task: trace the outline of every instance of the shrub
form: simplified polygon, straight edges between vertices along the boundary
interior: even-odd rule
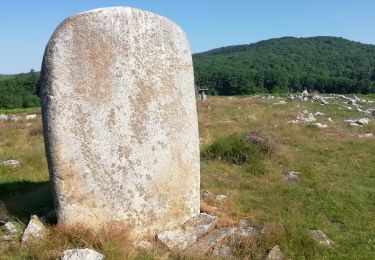
[[[226,161],[226,162],[235,164],[239,165],[248,164],[258,164],[261,160],[262,156],[266,155],[271,153],[274,149],[269,139],[265,137],[258,132],[253,132],[246,134],[233,134],[226,137],[222,137],[218,139],[212,144],[208,147],[202,151],[201,155],[203,159],[213,160],[217,159]]]

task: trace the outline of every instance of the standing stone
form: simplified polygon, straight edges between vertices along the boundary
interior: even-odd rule
[[[125,7],[115,7],[88,11],[69,18],[62,22],[51,37],[45,51],[41,75],[42,112],[46,149],[51,180],[53,184],[58,221],[67,226],[79,223],[97,229],[100,225],[120,222],[128,227],[130,238],[135,239],[156,234],[161,231],[171,229],[198,215],[200,203],[199,143],[192,59],[185,33],[176,25],[165,18],[152,13]]]

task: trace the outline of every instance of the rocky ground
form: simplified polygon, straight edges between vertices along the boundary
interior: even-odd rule
[[[298,258],[317,259],[326,258],[371,259],[374,249],[373,244],[375,228],[373,218],[375,212],[374,195],[375,157],[373,153],[375,146],[375,99],[366,96],[340,95],[321,95],[306,92],[285,97],[265,96],[241,97],[209,97],[204,103],[198,102],[201,147],[202,151],[212,146],[216,140],[237,133],[244,133],[251,142],[266,142],[272,152],[249,159],[249,163],[234,163],[222,158],[213,159],[201,157],[201,215],[174,230],[169,230],[143,241],[131,242],[126,239],[126,231],[118,227],[110,227],[99,234],[94,234],[81,227],[67,230],[56,224],[48,182],[48,173],[44,155],[40,111],[17,113],[10,111],[0,112],[0,259],[111,259],[173,259],[177,258],[270,259],[293,259]]]

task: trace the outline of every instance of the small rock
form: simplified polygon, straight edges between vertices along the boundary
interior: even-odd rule
[[[293,182],[297,182],[299,178],[298,175],[301,173],[299,172],[293,171],[289,171],[285,173],[284,174],[284,178],[286,181]]]
[[[234,258],[235,258],[235,256],[229,246],[225,245],[217,245],[219,246],[215,246],[212,252],[212,255],[217,256],[221,258],[227,259]]]
[[[133,242],[133,246],[137,249],[144,250],[151,250],[153,247],[152,243],[148,241],[144,240],[139,240],[141,241],[137,241]]]
[[[357,124],[362,125],[367,125],[369,123],[369,119],[367,118],[362,118],[358,120],[357,119]]]
[[[357,136],[360,138],[370,138],[374,137],[373,133],[365,133],[367,134],[361,134]]]
[[[375,117],[375,109],[373,108],[371,109],[366,109],[364,112],[366,115]]]
[[[35,239],[43,239],[45,236],[47,232],[47,228],[45,226],[36,215],[32,215],[30,220],[27,226],[21,236],[21,243],[27,244],[28,243]]]
[[[300,122],[297,120],[292,120],[287,122],[290,124],[297,124]]]
[[[218,202],[222,202],[227,200],[227,196],[225,195],[216,195],[215,197],[215,201]]]
[[[357,127],[361,127],[363,126],[357,123],[353,122],[354,123],[349,123],[349,126]]]
[[[26,115],[25,118],[27,120],[31,120],[36,118],[38,116],[36,114],[32,114],[30,115]]]
[[[183,224],[181,228],[175,229],[177,230],[164,231],[158,234],[157,235],[157,239],[163,243],[167,247],[171,250],[178,250],[183,251],[192,245],[201,237],[208,232],[213,229],[217,222],[218,218],[205,213],[201,213],[196,217],[190,220]]]
[[[327,128],[327,125],[319,123],[315,123],[314,125],[318,128],[323,129],[323,128]]]
[[[302,121],[305,123],[310,123],[316,121],[316,119],[312,113],[308,113],[310,114],[305,118],[303,118],[305,117],[301,118],[301,122]]]
[[[19,116],[14,115],[10,115],[9,119],[10,117],[10,120],[15,121],[17,121],[22,118]]]
[[[273,104],[275,105],[285,105],[286,103],[286,102],[282,100],[276,103]]]
[[[255,238],[259,236],[259,232],[254,228],[251,225],[247,220],[241,220],[239,223],[238,227],[234,229],[234,232],[232,237],[231,237],[233,241],[242,241],[240,240]]]
[[[84,249],[73,249],[65,250],[62,254],[60,258],[62,260],[103,260],[105,256],[91,249],[86,248]]]
[[[0,114],[0,121],[3,121],[8,120],[9,116],[8,118],[8,115],[4,114]]]
[[[256,116],[252,115],[247,115],[246,114],[245,119],[250,120],[256,120]]]
[[[18,229],[17,228],[12,222],[9,221],[4,224],[4,228],[8,234],[13,235],[17,234],[18,233]]]
[[[1,165],[13,167],[18,167],[20,163],[20,162],[16,160],[10,159],[11,160],[7,160],[0,163]]]
[[[269,253],[266,259],[267,260],[283,260],[284,258],[284,256],[281,250],[278,245],[277,245],[273,247]]]
[[[325,116],[325,114],[321,112],[317,112],[313,114],[316,116]]]
[[[320,230],[310,230],[309,233],[313,240],[317,241],[319,244],[324,246],[328,246],[328,247],[334,244],[334,242]]]
[[[327,118],[327,119],[331,124],[333,121],[331,118]]]

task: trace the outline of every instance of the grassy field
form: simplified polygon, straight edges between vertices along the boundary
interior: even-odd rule
[[[340,102],[322,106],[317,103],[293,101],[282,105],[273,105],[279,100],[254,97],[214,97],[197,104],[198,108],[201,143],[203,154],[219,140],[223,143],[234,134],[245,136],[254,132],[266,140],[271,152],[253,155],[249,163],[237,164],[227,160],[205,156],[201,160],[201,188],[216,194],[226,194],[229,200],[220,203],[209,199],[202,201],[202,210],[220,217],[218,226],[232,226],[242,219],[249,220],[254,227],[268,226],[267,232],[257,239],[230,245],[235,254],[242,259],[262,259],[275,244],[279,245],[287,259],[373,259],[375,250],[375,138],[358,138],[360,134],[375,133],[374,119],[365,127],[350,127],[342,120],[366,117],[361,112],[349,110]],[[30,214],[44,215],[53,208],[48,181],[48,174],[44,151],[40,118],[30,121],[0,122],[0,161],[15,159],[21,162],[20,167],[12,168],[0,165],[0,219],[11,219],[16,221],[21,229],[27,222]],[[17,244],[6,248],[0,248],[0,259],[56,259],[63,250],[75,246],[95,248],[106,255],[107,259],[156,259],[167,258],[162,248],[158,247],[152,252],[134,252],[121,229],[105,232],[99,237],[81,228],[76,230],[66,230],[58,226],[52,226],[48,240],[29,247],[21,247]],[[292,124],[287,123],[305,110],[312,113],[323,112],[326,116],[316,116],[318,122],[329,125],[323,130],[312,125]],[[327,248],[319,245],[309,237],[308,230],[320,229],[335,242],[334,246]],[[299,180],[293,183],[285,181],[283,174],[290,170],[300,172]],[[170,258],[185,259],[180,255],[170,254]],[[22,111],[26,114],[32,111]]]

